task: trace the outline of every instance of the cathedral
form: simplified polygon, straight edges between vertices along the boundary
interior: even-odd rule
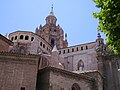
[[[59,24],[57,25],[56,26],[57,19],[55,15],[54,16],[53,5],[51,8],[50,14],[46,17],[46,21],[45,25],[40,25],[40,26],[36,28],[35,32],[25,31],[18,31],[12,32],[5,36],[0,34],[0,90],[120,90],[120,72],[117,71],[120,67],[120,56],[113,53],[104,42],[103,38],[101,36],[99,32],[98,35],[94,41],[86,43],[68,47],[67,35]]]

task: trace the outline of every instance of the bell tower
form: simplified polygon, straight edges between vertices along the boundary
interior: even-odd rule
[[[56,46],[58,49],[60,48],[63,48],[68,46],[67,37],[66,39],[67,35],[68,34],[64,35],[64,32],[62,28],[59,24],[57,25],[56,26],[57,19],[55,15],[54,16],[53,6],[54,5],[52,5],[50,13],[46,18],[45,21],[46,19],[46,24],[44,26],[40,25],[39,28],[36,28],[36,34],[40,35],[43,39],[45,39],[53,48],[56,44]],[[65,35],[65,40],[64,38]]]

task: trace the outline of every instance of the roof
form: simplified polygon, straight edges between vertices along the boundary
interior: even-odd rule
[[[0,39],[4,40],[5,42],[11,45],[13,45],[13,42],[12,41],[8,39],[4,36],[0,34]]]
[[[63,75],[64,74],[69,76],[75,79],[75,78],[82,79],[80,78],[85,79],[86,79],[86,80],[94,82],[94,78],[91,77],[87,75],[79,74],[63,69],[61,69],[54,67],[50,66],[46,66],[48,67],[43,68],[40,70],[38,71],[41,73],[48,71],[58,72],[62,74]]]

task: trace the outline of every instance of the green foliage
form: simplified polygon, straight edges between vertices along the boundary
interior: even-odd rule
[[[98,30],[102,31],[103,33],[104,31],[104,35],[105,33],[107,37],[106,41],[107,39],[107,43],[112,50],[115,50],[113,51],[117,54],[120,54],[120,0],[92,0],[96,3],[96,7],[100,8],[100,11],[98,12],[93,13],[94,17],[99,19],[99,23]]]

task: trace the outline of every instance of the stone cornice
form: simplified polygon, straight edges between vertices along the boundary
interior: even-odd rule
[[[33,55],[27,55],[14,53],[0,52],[0,62],[4,62],[17,63],[24,63],[33,64],[37,64],[40,57],[41,56]]]
[[[93,73],[97,73],[100,77],[101,75],[102,80],[104,78],[101,73],[97,70],[93,70],[84,72],[80,73],[82,74],[86,74]]]
[[[40,73],[48,71],[50,72],[51,71],[62,74],[69,76],[74,79],[77,79],[75,78],[80,79],[84,79],[88,81],[93,82],[95,81],[95,79],[89,76],[81,74],[73,73],[73,72],[62,69],[61,69],[54,67],[49,66],[44,68],[38,71],[40,72]]]

